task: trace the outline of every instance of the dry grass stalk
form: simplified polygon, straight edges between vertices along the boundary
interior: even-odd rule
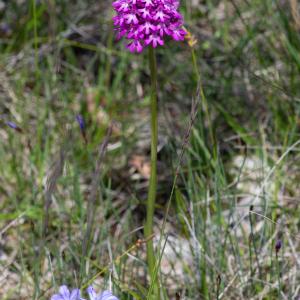
[[[300,15],[298,1],[296,0],[290,0],[290,4],[292,16],[295,24],[296,29],[299,30],[300,28]]]

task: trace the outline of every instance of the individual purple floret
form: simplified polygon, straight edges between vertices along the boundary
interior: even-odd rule
[[[178,0],[118,0],[112,3],[117,14],[113,19],[116,31],[118,32],[117,39],[124,37],[129,40],[127,47],[131,52],[136,52],[140,53],[145,47],[149,45],[155,48],[159,45],[164,45],[164,37],[169,36],[177,41],[183,41],[186,34],[186,31],[182,28],[183,24],[183,16],[178,12],[179,2]]]
[[[88,286],[87,292],[89,296],[90,300],[119,300],[118,298],[111,293],[112,292],[107,290],[97,295],[92,286],[90,286],[89,288]]]
[[[82,298],[80,296],[80,290],[78,289],[74,289],[70,292],[67,286],[64,285],[59,288],[59,294],[56,294],[51,297],[51,300],[86,300]]]

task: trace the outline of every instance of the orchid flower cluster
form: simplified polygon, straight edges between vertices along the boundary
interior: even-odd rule
[[[183,41],[186,34],[186,31],[182,28],[183,24],[183,16],[178,12],[179,0],[118,0],[112,3],[117,15],[113,18],[116,31],[118,32],[118,39],[124,37],[129,40],[127,47],[131,52],[142,52],[144,48],[149,45],[155,48],[159,45],[164,45],[164,39],[166,35],[177,41]]]
[[[79,289],[74,289],[70,291],[67,286],[64,285],[59,288],[59,293],[52,296],[50,300],[86,300],[83,298],[81,298]],[[89,286],[87,290],[88,295],[90,300],[120,300],[115,296],[111,293],[112,292],[107,290],[99,294],[97,294],[94,290],[92,286]]]

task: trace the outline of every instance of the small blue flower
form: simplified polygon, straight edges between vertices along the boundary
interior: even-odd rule
[[[67,286],[65,285],[64,285],[59,288],[59,294],[56,294],[51,297],[51,300],[86,300],[82,298],[80,296],[80,290],[78,289],[74,289],[70,292]]]
[[[88,286],[87,292],[89,296],[90,300],[119,300],[118,298],[111,293],[112,292],[107,290],[103,292],[102,293],[97,295],[92,286],[90,286],[89,288]]]

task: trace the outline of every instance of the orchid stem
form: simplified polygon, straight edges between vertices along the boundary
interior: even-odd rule
[[[158,133],[157,108],[157,68],[155,52],[153,48],[149,46],[149,64],[151,75],[151,170],[149,186],[147,204],[147,210],[146,223],[144,229],[145,239],[148,239],[153,233],[153,224],[157,187],[157,155]],[[156,287],[156,294],[159,290],[158,281],[155,270],[155,266],[156,262],[153,243],[153,239],[149,239],[147,243],[147,258],[148,270],[150,274],[151,281]]]

